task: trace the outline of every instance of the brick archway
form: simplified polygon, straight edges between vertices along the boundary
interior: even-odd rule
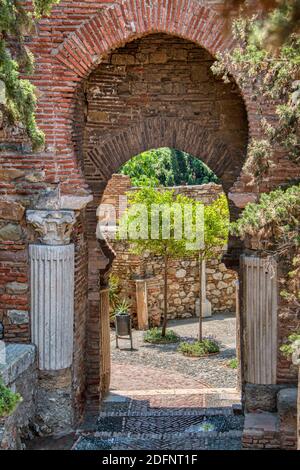
[[[95,144],[93,148],[86,153],[85,160],[85,173],[87,181],[91,187],[96,189],[100,181],[107,182],[113,173],[118,172],[119,168],[133,156],[152,148],[167,147],[176,148],[201,158],[217,175],[221,179],[225,191],[229,190],[239,175],[244,161],[244,154],[238,155],[235,162],[227,145],[219,138],[215,136],[197,122],[195,123],[175,118],[154,117],[143,121],[136,125],[124,130],[110,134],[107,138]]]
[[[206,50],[214,57],[218,54],[231,49],[234,45],[234,41],[231,35],[224,27],[224,19],[217,11],[210,7],[202,5],[197,0],[155,0],[151,2],[144,0],[137,0],[133,3],[129,0],[124,0],[117,4],[103,8],[84,22],[57,47],[51,50],[51,54],[57,64],[53,69],[53,80],[63,80],[63,88],[60,96],[65,105],[54,110],[58,123],[62,118],[68,128],[71,124],[76,106],[74,98],[80,85],[110,52],[134,40],[155,33],[163,33],[179,37],[190,41]],[[249,135],[253,136],[259,134],[260,130],[257,124],[257,115],[256,106],[251,97],[251,91],[247,88],[241,90],[241,95],[244,101],[248,117]],[[67,181],[65,187],[66,192],[73,192]],[[57,126],[56,132],[60,132]]]
[[[213,55],[232,47],[233,43],[232,37],[224,34],[224,19],[214,10],[201,4],[195,0],[154,0],[150,2],[146,0],[137,0],[133,2],[129,0],[123,0],[118,4],[100,10],[78,27],[76,31],[68,36],[61,45],[52,51],[52,55],[74,74],[82,79],[87,77],[91,71],[101,62],[101,57],[114,49],[123,45],[128,42],[144,35],[156,32],[162,32],[178,36],[194,42],[206,49]]]

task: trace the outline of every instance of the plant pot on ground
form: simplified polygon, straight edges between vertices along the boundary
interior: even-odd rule
[[[162,329],[157,327],[148,330],[144,335],[144,341],[149,343],[158,344],[164,344],[175,343],[180,341],[180,338],[178,334],[172,330],[166,330],[165,336],[162,335]]]
[[[194,357],[203,357],[219,353],[220,349],[219,344],[215,340],[208,338],[204,338],[203,340],[199,341],[200,340],[186,341],[179,343],[178,351],[187,356]]]

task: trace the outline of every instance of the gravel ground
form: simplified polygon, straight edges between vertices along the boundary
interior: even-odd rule
[[[236,332],[235,319],[233,314],[217,314],[203,320],[203,336],[213,336],[221,345],[220,353],[211,357],[201,358],[188,358],[177,352],[178,344],[160,345],[155,345],[143,342],[143,332],[134,330],[133,337],[134,351],[129,350],[129,342],[120,340],[119,344],[122,349],[115,349],[115,342],[114,331],[111,332],[112,352],[112,380],[111,389],[156,388],[157,384],[152,381],[161,381],[162,388],[166,388],[165,383],[167,379],[166,374],[170,375],[171,382],[170,387],[186,388],[198,384],[202,386],[232,388],[237,386],[237,371],[230,369],[227,365],[229,359],[235,357]],[[197,319],[169,321],[168,327],[174,330],[183,338],[197,337],[198,325]],[[134,384],[132,370],[129,366],[134,366]],[[137,383],[140,379],[141,388]],[[129,365],[127,372],[125,364]]]

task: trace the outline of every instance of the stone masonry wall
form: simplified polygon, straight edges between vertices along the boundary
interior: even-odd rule
[[[163,310],[163,273],[164,263],[162,258],[145,253],[140,256],[133,254],[128,243],[123,241],[110,240],[109,242],[116,254],[112,267],[112,273],[118,277],[120,282],[120,297],[129,298],[131,303],[131,311],[134,317],[136,313],[136,297],[135,292],[136,288],[134,278],[147,278],[148,304],[150,323],[158,326]],[[195,255],[188,258],[175,260],[170,260],[168,271],[169,299],[168,304],[169,318],[187,318],[195,315],[195,303],[199,295],[199,264],[198,259]],[[236,272],[227,269],[221,260],[213,259],[207,262],[206,270],[207,282],[207,298],[212,304],[212,311],[235,311],[235,288]],[[108,184],[100,204],[112,204],[116,209],[117,219],[122,212],[120,208],[119,197],[136,189],[131,187],[130,178],[124,175],[114,174]],[[176,194],[182,194],[208,204],[222,192],[222,188],[214,183],[200,186],[181,186],[172,188]]]
[[[4,384],[10,388],[13,392],[19,392],[23,400],[11,415],[5,418],[0,418],[0,450],[8,450],[23,449],[22,439],[32,436],[32,431],[35,424],[37,377],[37,368],[35,354],[35,348],[33,345],[11,344],[7,344],[4,349],[0,351],[1,358],[4,358],[4,365],[0,360],[0,376],[3,380]]]

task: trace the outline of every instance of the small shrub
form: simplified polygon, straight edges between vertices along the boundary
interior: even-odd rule
[[[218,343],[214,340],[210,339],[204,339],[200,341],[198,340],[191,342],[181,342],[177,350],[185,355],[199,357],[214,353],[218,353],[220,350]]]
[[[181,339],[180,338],[177,333],[172,330],[168,330],[167,329],[166,334],[163,338],[162,333],[162,329],[160,328],[155,327],[148,330],[144,335],[144,340],[145,342],[154,343],[173,343],[177,342]]]
[[[12,392],[9,388],[5,386],[1,379],[0,380],[0,417],[4,417],[9,415],[14,411],[16,407],[22,400],[21,394]]]
[[[237,369],[238,367],[238,363],[237,358],[233,358],[231,359],[227,362],[227,366],[232,369]]]

